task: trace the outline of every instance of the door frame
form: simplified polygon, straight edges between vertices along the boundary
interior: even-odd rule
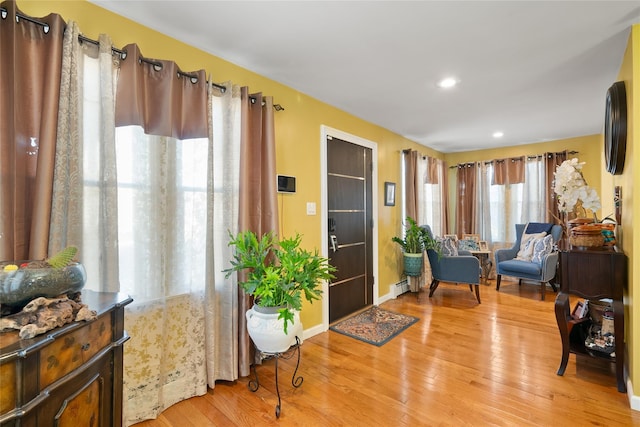
[[[328,259],[328,216],[327,212],[328,206],[327,181],[327,137],[330,136],[364,147],[371,149],[371,154],[373,166],[372,175],[372,214],[373,226],[371,230],[372,234],[372,239],[373,285],[372,289],[373,295],[373,305],[378,305],[379,282],[378,277],[378,187],[377,161],[378,157],[377,148],[377,143],[368,140],[321,124],[321,152],[320,156],[321,164],[321,204],[320,208],[321,224],[321,255]],[[322,287],[323,291],[322,306],[322,321],[323,331],[327,331],[329,327],[329,286],[328,282],[324,282]]]

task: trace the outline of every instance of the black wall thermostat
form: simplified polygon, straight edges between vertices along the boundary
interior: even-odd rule
[[[277,175],[277,191],[283,193],[296,193],[296,178],[292,176]]]

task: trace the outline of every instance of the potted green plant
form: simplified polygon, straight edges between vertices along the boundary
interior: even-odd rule
[[[257,348],[264,352],[283,352],[296,342],[296,337],[302,339],[302,326],[299,317],[303,299],[309,302],[319,299],[322,293],[321,281],[332,279],[336,268],[329,264],[327,259],[318,255],[317,251],[311,252],[300,247],[301,235],[279,240],[270,231],[259,238],[253,231],[243,231],[234,236],[230,234],[229,246],[235,246],[234,253],[230,268],[224,270],[227,278],[234,272],[246,271],[246,279],[238,283],[246,293],[254,297],[254,306],[246,313],[248,331]],[[273,335],[281,335],[277,340]],[[282,322],[269,322],[275,319]]]
[[[391,241],[398,243],[403,250],[404,266],[404,273],[408,276],[418,276],[422,274],[423,262],[423,254],[426,249],[434,249],[439,252],[439,245],[424,229],[419,226],[413,218],[407,216],[405,223],[405,232],[402,237],[394,236]]]

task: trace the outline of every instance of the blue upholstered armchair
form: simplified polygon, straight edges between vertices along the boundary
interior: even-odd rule
[[[431,266],[433,278],[432,282],[430,286],[429,297],[431,297],[441,282],[469,284],[469,287],[472,292],[475,285],[475,295],[479,304],[481,302],[479,291],[480,277],[481,273],[479,260],[468,251],[460,251],[457,256],[445,255],[439,255],[434,249],[428,249],[427,254]],[[434,238],[429,225],[421,226],[430,237]]]
[[[541,286],[541,299],[544,300],[545,296],[546,285],[550,284],[554,292],[558,291],[552,280],[555,276],[558,259],[558,255],[557,251],[553,251],[541,254],[538,259],[531,261],[516,259],[518,253],[521,249],[522,238],[526,224],[516,224],[516,232],[517,238],[512,248],[506,249],[499,249],[495,251],[495,258],[497,278],[496,283],[496,290],[500,290],[501,276],[504,275],[518,278],[520,286],[523,279],[540,282]],[[535,227],[535,229],[527,229],[529,234],[537,232],[543,229],[550,230],[546,233],[552,236],[553,244],[557,243],[562,233],[562,229],[560,225],[556,225],[541,223],[530,223],[529,227]]]

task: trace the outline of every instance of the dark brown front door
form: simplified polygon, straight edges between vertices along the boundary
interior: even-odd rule
[[[329,323],[335,321],[373,303],[372,204],[371,200],[372,182],[372,149],[329,136],[327,140],[327,179],[328,219],[328,251],[330,263],[337,268],[336,278],[329,284]]]

